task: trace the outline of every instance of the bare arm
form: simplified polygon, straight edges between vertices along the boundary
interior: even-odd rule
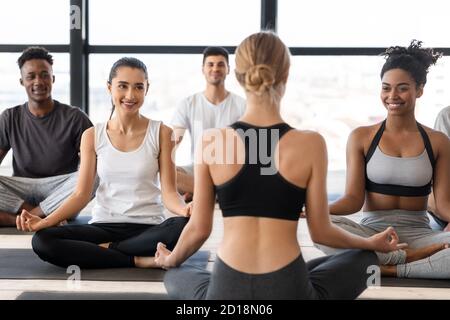
[[[0,149],[0,165],[8,152],[7,150]]]
[[[330,213],[334,215],[345,215],[357,212],[361,209],[364,203],[365,189],[365,163],[363,146],[362,141],[362,133],[357,129],[350,134],[347,144],[346,157],[347,166],[346,175],[346,187],[344,196],[333,202],[330,206]]]
[[[203,150],[206,144],[205,142],[196,149],[195,174],[194,201],[194,207],[192,215],[188,223],[183,230],[175,248],[171,253],[167,250],[158,245],[158,251],[156,255],[156,261],[161,267],[168,268],[178,266],[199,249],[210,235],[212,228],[215,197],[213,181],[210,174],[208,165],[202,161]]]
[[[436,160],[435,170],[433,184],[433,192],[431,196],[434,196],[434,201],[436,209],[437,209],[435,213],[442,219],[446,221],[450,221],[450,192],[449,194],[450,186],[450,140],[446,136],[439,134],[437,139],[438,143],[438,152]]]
[[[53,213],[42,219],[36,216],[31,216],[27,211],[23,212],[17,219],[17,228],[28,231],[35,231],[57,225],[61,222],[72,217],[83,209],[87,205],[91,198],[96,174],[96,156],[94,144],[95,136],[94,128],[88,128],[83,134],[81,140],[81,159],[78,179],[76,188],[69,198],[57,209]]]
[[[331,223],[329,215],[326,193],[326,184],[327,158],[325,142],[321,136],[317,134],[311,138],[311,156],[312,169],[307,187],[306,210],[307,221],[312,240],[317,243],[337,248],[354,248],[367,249],[385,252],[396,249],[398,240],[392,228],[369,238],[364,238],[350,233]]]
[[[189,215],[186,205],[177,191],[176,186],[176,173],[174,159],[172,153],[175,147],[175,143],[172,139],[172,130],[168,127],[164,125],[161,125],[160,134],[160,149],[159,162],[162,196],[164,204],[171,212],[184,216]]]

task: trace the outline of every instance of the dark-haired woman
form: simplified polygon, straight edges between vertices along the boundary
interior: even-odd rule
[[[78,182],[75,192],[52,214],[43,219],[31,215],[24,210],[17,220],[17,224],[20,229],[28,231],[38,231],[34,236],[32,242],[33,249],[41,259],[62,267],[77,265],[83,268],[144,267],[155,267],[153,258],[158,241],[167,241],[172,248],[176,243],[181,232],[187,222],[191,206],[185,204],[176,190],[175,166],[170,155],[174,146],[171,129],[160,122],[143,117],[139,112],[149,87],[146,65],[134,58],[122,58],[113,65],[107,86],[111,95],[115,117],[84,132],[81,143],[81,162]],[[96,195],[96,202],[92,212],[92,219],[88,225],[77,225],[54,227],[81,210],[89,201],[96,173],[99,177],[99,185]],[[165,218],[163,206],[160,201],[161,194],[166,208],[181,217]],[[158,172],[160,174],[161,190],[158,181]]]
[[[408,244],[408,248],[386,253],[377,253],[384,274],[398,277],[450,279],[450,250],[448,246],[450,239],[450,233],[431,230],[426,212],[428,196],[433,186],[436,203],[439,211],[448,222],[450,215],[450,202],[447,194],[450,189],[450,145],[446,136],[417,122],[414,114],[416,99],[422,96],[429,66],[435,63],[440,56],[431,49],[421,48],[421,42],[413,41],[409,47],[391,47],[385,53],[386,61],[381,71],[381,100],[387,111],[387,118],[380,124],[354,129],[349,138],[347,148],[347,179],[345,195],[330,205],[330,214],[335,215],[346,215],[358,212],[363,206],[363,218],[359,224],[343,217],[333,216],[331,221],[348,231],[358,235],[368,237],[382,230],[387,226],[393,226],[398,233],[400,241]],[[325,253],[336,253],[334,249],[318,245]]]

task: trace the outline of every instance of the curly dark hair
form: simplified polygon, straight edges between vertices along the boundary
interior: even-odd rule
[[[41,59],[45,60],[51,65],[53,65],[53,58],[51,54],[49,54],[48,50],[43,47],[33,46],[25,49],[20,56],[17,61],[18,64],[20,69],[22,68],[25,63],[26,62],[33,59]]]
[[[442,52],[436,52],[431,48],[422,48],[422,41],[412,40],[408,47],[393,46],[388,48],[381,55],[385,57],[386,61],[382,68],[380,76],[383,77],[384,73],[392,69],[398,68],[409,72],[412,77],[416,82],[417,86],[426,84],[428,70],[430,66],[435,64],[442,55]]]

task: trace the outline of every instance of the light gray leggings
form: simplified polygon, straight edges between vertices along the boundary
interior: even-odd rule
[[[18,212],[23,203],[26,202],[35,206],[39,205],[45,215],[47,215],[56,210],[65,199],[69,197],[75,188],[77,182],[78,172],[46,178],[34,178],[12,177],[0,176],[0,211],[9,212],[14,214]]]
[[[332,222],[351,233],[365,237],[369,237],[379,232],[383,231],[390,226],[394,227],[398,235],[401,242],[406,242],[410,248],[419,248],[438,243],[450,243],[450,232],[437,231],[431,229],[426,211],[389,210],[384,211],[363,212],[363,218],[359,224],[347,218],[340,216],[331,216]],[[407,278],[450,279],[450,249],[444,249],[427,258],[410,263],[405,263],[407,253],[403,250],[399,250],[388,253],[384,253],[376,252],[381,265],[397,265],[397,276]],[[317,244],[315,245],[326,254],[335,254],[341,250]]]

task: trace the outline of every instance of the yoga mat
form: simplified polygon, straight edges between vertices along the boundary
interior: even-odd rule
[[[147,293],[141,292],[137,293],[125,292],[114,293],[104,292],[74,292],[42,291],[25,291],[16,298],[16,300],[169,300],[167,294],[163,293]]]
[[[66,269],[58,267],[43,261],[30,249],[0,249],[0,279],[38,279],[61,280],[66,280],[73,274],[72,272],[66,273]],[[122,268],[121,268],[112,268],[108,269],[81,269],[81,280],[106,281],[162,281],[164,276],[165,271],[161,269]],[[185,263],[189,263],[206,269],[210,253],[208,251],[199,251],[188,259]]]
[[[35,233],[29,232],[18,231],[17,228],[13,227],[0,227],[0,235],[31,235]]]
[[[433,288],[450,288],[450,280],[432,279],[421,279],[403,278],[385,277],[381,277],[381,286],[388,287],[410,287]]]

